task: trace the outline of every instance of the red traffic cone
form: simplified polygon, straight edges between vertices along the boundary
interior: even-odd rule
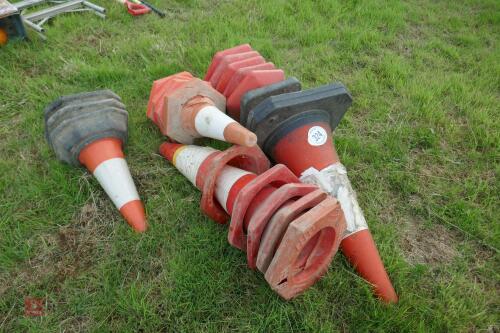
[[[59,159],[74,165],[84,164],[95,177],[131,227],[138,232],[144,232],[147,228],[146,216],[143,205],[139,197],[122,150],[122,146],[127,137],[127,121],[128,115],[119,97],[110,91],[106,90],[61,97],[45,109],[46,136],[49,144],[54,150]]]
[[[206,81],[210,81],[211,77],[213,74],[216,68],[222,59],[223,56],[238,53],[253,51],[250,45],[248,44],[244,44],[232,48],[221,51],[218,51],[214,56],[205,76],[204,80]]]
[[[227,70],[230,64],[251,58],[260,57],[259,53],[255,51],[250,51],[223,56],[219,64],[216,68],[210,79],[210,83],[215,87],[217,86],[221,77]]]
[[[338,247],[345,226],[342,212],[336,200],[330,197],[313,185],[295,183],[298,179],[285,167],[280,164],[268,170],[269,163],[259,148],[250,148],[235,146],[223,152],[211,148],[165,143],[160,148],[160,153],[164,156],[203,193],[201,206],[204,212],[219,223],[226,223],[229,213],[232,217],[228,237],[230,244],[247,252],[248,267],[261,269],[271,287],[287,300],[294,297],[316,282],[326,271]]]
[[[342,251],[364,279],[373,285],[376,295],[387,302],[397,302],[398,298],[387,274],[360,207],[348,178],[346,170],[340,162],[331,138],[332,128],[335,128],[351,103],[351,97],[342,84],[333,84],[314,89],[272,96],[273,86],[261,89],[261,93],[271,97],[265,99],[248,112],[246,126],[257,134],[259,142],[265,153],[278,163],[286,164],[294,174],[300,177],[302,182],[315,184],[338,199],[345,214],[347,229],[341,244]],[[257,94],[244,99],[242,110],[246,108],[245,103],[251,103],[253,98],[260,98]]]
[[[228,116],[221,110],[225,110],[225,98],[207,83],[194,77],[189,72],[182,72],[154,82],[148,106],[147,116],[159,127],[163,134],[168,136],[176,141],[188,144],[193,142],[195,138],[204,137],[209,137],[245,146],[252,146],[256,144],[256,136]]]
[[[259,64],[240,68],[233,72],[229,78],[227,78],[228,82],[224,90],[219,90],[226,96],[231,96],[232,94],[238,87],[243,80],[245,76],[249,74],[250,72],[260,70],[260,71],[275,70],[276,68],[274,64],[270,62],[267,62]]]
[[[251,49],[250,45],[246,44],[237,47],[222,51],[216,53],[208,69],[205,79],[209,81],[213,86],[227,98],[227,106],[228,114],[233,118],[239,120],[240,101],[243,95],[247,92],[254,89],[284,80],[284,71],[275,69],[273,63],[266,63],[263,57],[257,52]]]
[[[217,83],[216,88],[219,92],[224,92],[227,85],[233,76],[239,69],[257,65],[264,64],[266,60],[262,56],[259,55],[252,57],[246,59],[240,60],[227,64],[227,68],[223,70],[221,68],[222,73]]]

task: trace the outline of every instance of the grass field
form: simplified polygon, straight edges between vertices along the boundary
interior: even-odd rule
[[[42,331],[185,332],[201,331],[310,332],[500,332],[500,247],[499,200],[500,2],[493,0],[442,1],[420,0],[404,1],[152,1],[169,13],[164,20],[154,15],[132,18],[114,1],[95,0],[109,10],[106,21],[90,14],[69,15],[57,18],[47,28],[48,42],[41,42],[34,34],[30,43],[11,43],[0,51],[0,332]],[[326,276],[305,294],[285,303],[269,288],[262,275],[246,268],[245,254],[227,244],[227,228],[213,223],[199,211],[200,193],[156,152],[163,138],[144,114],[153,80],[184,70],[203,76],[214,52],[248,41],[268,59],[310,87],[341,80],[350,90],[355,101],[335,132],[335,140],[388,271],[400,297],[399,305],[385,306],[372,297],[369,286],[358,277],[339,252]],[[143,235],[134,234],[87,171],[60,164],[45,142],[42,109],[59,95],[109,87],[121,96],[130,114],[128,162],[149,215],[150,230]],[[46,298],[46,316],[38,318],[24,317],[23,301],[26,296]],[[209,142],[212,146],[226,147],[219,143]]]

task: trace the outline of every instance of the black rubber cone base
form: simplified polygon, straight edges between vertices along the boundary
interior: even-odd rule
[[[99,139],[113,137],[121,140],[125,145],[127,138],[128,114],[119,96],[108,90],[82,93],[62,97],[53,102],[44,110],[45,122],[45,132],[48,143],[53,149],[57,157],[61,160],[73,165],[80,165],[79,158],[80,151],[89,144]]]
[[[284,128],[289,120],[295,116],[304,113],[308,113],[312,111],[321,111],[328,116],[331,129],[335,129],[352,102],[352,98],[345,86],[340,82],[331,84],[312,89],[282,94],[268,97],[249,112],[245,126],[256,134],[258,138],[258,143],[261,148],[271,135],[279,128]]]
[[[294,77],[291,77],[286,80],[262,87],[257,89],[251,90],[244,95],[241,100],[240,113],[240,121],[243,126],[247,125],[246,124],[248,115],[250,111],[267,98],[273,96],[282,94],[287,93],[299,91],[301,90],[301,84],[299,80]]]

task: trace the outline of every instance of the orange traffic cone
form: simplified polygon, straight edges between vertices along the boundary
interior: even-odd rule
[[[244,44],[232,48],[221,51],[218,51],[214,56],[205,76],[204,80],[206,81],[210,81],[213,74],[224,56],[234,54],[245,52],[253,51],[253,50],[249,44]]]
[[[188,144],[193,143],[195,138],[208,137],[217,139],[232,143],[250,147],[256,144],[257,138],[254,134],[225,114],[225,100],[224,96],[219,93],[206,82],[196,78],[187,72],[182,72],[154,82],[149,101],[147,115],[160,129],[163,134],[178,142]]]
[[[240,104],[242,96],[247,92],[251,90],[284,80],[284,70],[276,69],[273,63],[266,63],[264,58],[258,52],[253,50],[248,43],[240,46],[217,52],[213,58],[205,76],[205,80],[210,82],[213,87],[226,96],[228,114],[234,119],[239,120]]]
[[[61,97],[45,109],[46,136],[49,144],[54,150],[59,159],[76,166],[82,164],[93,174],[130,226],[137,232],[144,232],[147,228],[146,216],[143,205],[139,197],[122,150],[122,146],[127,137],[127,121],[128,115],[119,97],[110,91],[104,90]]]
[[[387,274],[349,180],[345,168],[340,162],[334,147],[331,134],[351,103],[351,96],[342,84],[333,84],[314,89],[277,95],[271,94],[276,87],[270,86],[261,89],[260,94],[253,93],[243,101],[242,108],[247,115],[246,126],[258,135],[259,143],[265,153],[278,163],[284,164],[305,183],[315,184],[336,198],[340,203],[346,219],[347,227],[341,246],[343,252],[362,277],[372,284],[377,295],[386,302],[397,302],[398,298]],[[259,99],[258,94],[270,96],[248,111],[246,104],[251,104],[253,99]]]
[[[247,258],[250,269],[257,268],[265,274],[265,278],[274,290],[285,299],[289,299],[299,294],[313,284],[323,275],[337,250],[345,227],[343,215],[337,201],[313,185],[297,183],[297,179],[284,165],[278,165],[268,170],[269,163],[259,148],[250,148],[235,146],[223,152],[211,148],[168,143],[163,143],[159,152],[164,156],[203,193],[202,200],[202,209],[210,217],[221,223],[226,223],[229,213],[232,217],[228,237],[230,244],[247,252]]]

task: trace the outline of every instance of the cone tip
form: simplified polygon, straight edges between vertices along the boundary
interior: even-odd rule
[[[237,122],[233,122],[226,127],[224,131],[224,137],[226,141],[231,143],[240,145],[248,147],[254,147],[257,143],[257,138],[256,134],[250,131]]]
[[[256,145],[257,143],[257,136],[253,132],[249,132],[251,133],[247,136],[246,145],[248,147],[252,147]]]
[[[361,276],[373,286],[374,292],[378,298],[387,303],[398,303],[398,297],[382,262],[375,243],[369,230],[365,229],[357,232],[343,239],[341,246],[342,250],[347,258],[356,269]]]
[[[121,213],[129,225],[137,232],[141,233],[145,231],[148,227],[144,207],[140,200],[134,200],[127,203],[119,209]]]

